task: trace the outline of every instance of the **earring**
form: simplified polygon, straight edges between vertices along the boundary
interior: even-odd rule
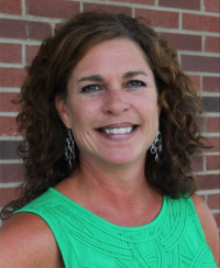
[[[159,157],[159,153],[162,153],[162,135],[160,131],[158,131],[156,135],[156,137],[152,145],[151,146],[150,152],[153,154],[156,154],[155,159],[156,162],[159,162],[160,158]]]
[[[65,147],[65,156],[66,160],[68,163],[69,168],[71,169],[72,167],[72,160],[76,159],[75,158],[75,153],[74,142],[72,133],[71,129],[67,129],[67,135]]]

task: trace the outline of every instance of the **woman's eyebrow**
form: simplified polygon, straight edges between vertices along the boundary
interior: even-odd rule
[[[92,75],[87,77],[83,77],[78,80],[77,83],[84,81],[90,81],[99,82],[103,82],[104,80],[100,75],[96,74],[97,75]],[[128,71],[130,72],[126,72],[123,76],[123,79],[125,79],[133,77],[139,75],[143,75],[148,76],[146,75],[148,74],[143,71]]]
[[[124,79],[133,77],[139,75],[143,75],[147,76],[147,73],[143,71],[128,71],[130,72],[126,72],[123,76]]]
[[[90,75],[92,76],[84,77],[80,78],[77,82],[78,83],[84,81],[93,81],[98,82],[102,82],[105,80],[99,75]]]

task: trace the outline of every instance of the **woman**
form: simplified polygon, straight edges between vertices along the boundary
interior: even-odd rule
[[[192,158],[196,152],[205,147],[196,122],[196,115],[201,111],[192,85],[177,63],[175,51],[148,26],[123,14],[115,15],[93,12],[79,14],[68,21],[52,36],[44,41],[30,68],[22,89],[20,102],[22,107],[17,119],[20,130],[25,132],[25,142],[20,149],[26,166],[26,173],[21,197],[3,209],[2,217],[14,212],[13,216],[7,220],[2,229],[2,267],[89,267],[182,267],[215,267],[218,256],[218,235],[216,225],[205,203],[195,193],[195,182],[192,169]]]

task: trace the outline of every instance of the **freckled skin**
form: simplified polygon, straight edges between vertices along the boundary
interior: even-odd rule
[[[81,162],[85,158],[90,161],[102,163],[119,165],[130,164],[139,161],[144,162],[147,149],[149,148],[155,137],[158,127],[159,108],[157,90],[152,72],[141,50],[136,44],[129,40],[125,39],[117,39],[115,40],[106,41],[92,47],[74,69],[68,84],[67,115],[63,117],[67,127],[72,128],[75,140],[80,150],[80,156]],[[128,139],[113,140],[104,138],[97,132],[97,128],[110,124],[122,123],[129,122],[139,126],[135,134]],[[77,83],[82,77],[87,77],[92,75],[98,75],[102,77],[103,82],[85,81]],[[146,75],[140,74],[131,78],[123,78],[123,75],[130,71],[144,71]],[[99,90],[86,93],[82,93],[82,88],[89,85],[97,85]],[[137,80],[146,84],[143,86],[130,86],[129,81]]]

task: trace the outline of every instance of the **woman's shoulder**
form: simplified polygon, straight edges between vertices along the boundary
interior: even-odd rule
[[[196,194],[194,194],[191,198],[195,208],[196,212],[205,235],[206,241],[212,252],[215,259],[216,259],[219,268],[219,235],[217,225],[215,220],[210,210],[205,202],[202,197],[201,197]]]
[[[58,267],[62,267],[62,261],[61,256],[52,232],[44,220],[37,215],[30,213],[21,212],[12,216],[11,218],[4,222],[0,232],[1,238],[1,268],[12,267],[20,268],[31,267],[43,267],[47,268]]]

